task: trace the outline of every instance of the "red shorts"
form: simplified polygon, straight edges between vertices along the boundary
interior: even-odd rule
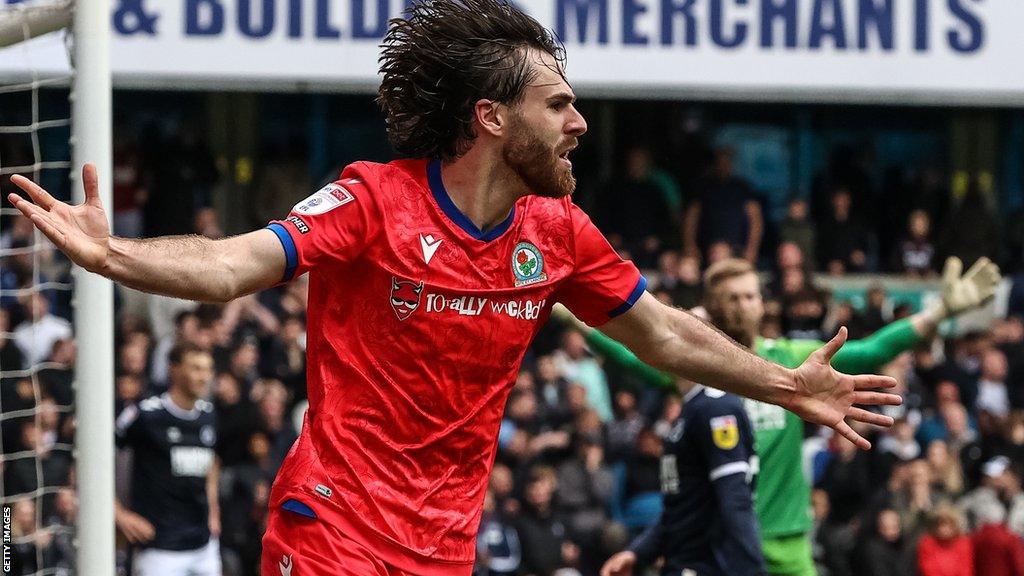
[[[269,514],[267,529],[262,541],[261,576],[413,576],[408,573],[388,565],[375,557],[370,550],[347,537],[339,531],[321,520],[279,508],[272,507]]]

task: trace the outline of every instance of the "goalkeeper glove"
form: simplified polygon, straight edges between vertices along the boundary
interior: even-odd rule
[[[963,263],[958,257],[949,257],[946,262],[943,273],[942,292],[942,316],[948,318],[970,309],[979,307],[993,297],[996,290],[1001,280],[1000,272],[998,266],[985,257],[980,258],[962,277]]]

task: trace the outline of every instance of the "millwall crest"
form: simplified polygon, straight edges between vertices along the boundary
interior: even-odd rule
[[[400,281],[393,276],[390,297],[391,305],[399,320],[403,321],[409,317],[418,307],[420,303],[420,299],[423,289],[423,282],[415,283],[411,281]]]
[[[715,445],[722,450],[730,450],[738,445],[739,439],[739,433],[737,420],[735,416],[731,415],[724,415],[710,419],[712,438]]]
[[[544,259],[538,248],[529,242],[519,242],[513,250],[511,264],[515,279],[515,286],[519,287],[544,281],[548,278],[544,272]]]

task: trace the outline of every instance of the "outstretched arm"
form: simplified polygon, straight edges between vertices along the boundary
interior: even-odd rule
[[[606,323],[601,329],[609,336],[623,343],[647,364],[678,376],[751,398],[779,405],[808,421],[829,426],[865,450],[871,445],[845,422],[845,417],[885,427],[892,424],[891,418],[866,411],[853,405],[899,404],[902,400],[896,395],[871,390],[894,386],[894,379],[880,376],[850,376],[838,372],[829,365],[832,358],[846,340],[846,330],[813,354],[799,368],[792,370],[773,364],[756,356],[721,333],[690,314],[660,303],[651,295],[645,293],[630,311]]]
[[[11,181],[29,195],[33,202],[11,193],[8,198],[41,231],[74,262],[86,269],[138,290],[194,300],[224,302],[241,295],[270,287],[281,280],[285,269],[285,255],[275,234],[269,230],[260,230],[238,236],[217,240],[194,235],[139,239],[129,239],[112,236],[104,209],[99,199],[98,182],[95,166],[88,164],[82,169],[86,201],[76,207],[58,201],[42,188],[24,177],[14,176]]]

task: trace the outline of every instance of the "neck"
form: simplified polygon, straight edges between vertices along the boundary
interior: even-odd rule
[[[441,172],[442,180],[451,200],[462,213],[482,232],[486,232],[503,222],[509,215],[515,202],[527,193],[524,183],[510,168],[493,153],[489,155],[479,147],[475,147],[463,156],[454,161],[442,163]]]
[[[189,411],[195,407],[196,398],[184,390],[182,386],[173,386],[168,390],[168,394],[173,403],[180,408]]]

